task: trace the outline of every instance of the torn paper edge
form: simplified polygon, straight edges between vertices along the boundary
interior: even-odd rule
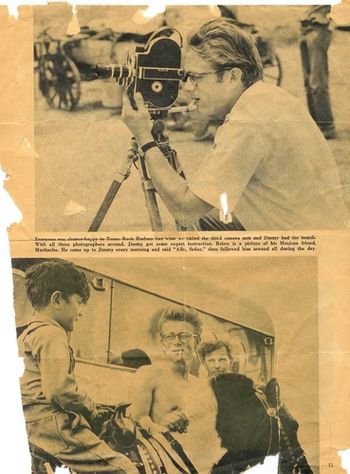
[[[1,272],[0,299],[3,309],[3,316],[0,320],[0,332],[3,336],[0,346],[1,360],[4,361],[2,374],[7,386],[11,390],[1,391],[2,425],[6,427],[6,431],[0,430],[0,449],[3,469],[5,462],[12,472],[30,473],[30,458],[20,397],[19,378],[23,370],[23,364],[18,356],[17,345],[15,334],[15,323],[12,293],[13,289],[10,252],[8,230],[9,226],[21,220],[21,215],[14,202],[4,188],[5,174],[0,167],[0,249],[0,266]],[[157,0],[148,0],[140,12],[140,16],[149,19],[155,15],[164,11],[166,5],[199,5],[208,4],[209,8],[214,6],[214,2],[190,1],[192,2],[171,0],[164,2]],[[72,4],[72,29],[76,25],[75,21],[77,8],[81,5],[125,5],[126,1],[109,0],[99,3],[95,0],[75,0],[70,2],[59,2]],[[46,5],[48,1],[40,0],[8,0],[0,4],[7,6],[9,15],[18,18],[18,6],[41,5]],[[256,0],[250,5],[315,5],[315,0],[291,0],[287,1],[271,0]],[[255,467],[248,472],[266,474],[271,474],[277,470],[275,457],[268,457],[263,465]],[[350,448],[338,452],[341,459],[341,467],[350,474]],[[239,0],[233,2],[229,0],[223,0],[219,4],[247,5],[247,1]],[[343,2],[335,0],[319,0],[317,4],[337,5]],[[128,6],[139,6],[141,2],[137,0],[128,0]],[[68,469],[57,469],[56,473],[67,473]]]

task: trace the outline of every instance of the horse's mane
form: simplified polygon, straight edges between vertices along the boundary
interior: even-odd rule
[[[249,378],[244,375],[240,374],[228,373],[223,374],[219,374],[215,376],[211,380],[211,384],[218,401],[224,402],[228,396],[232,401],[232,397],[236,400],[240,400],[244,397],[249,397],[255,395],[255,391],[253,381]]]
[[[281,472],[294,472],[295,467],[305,474],[312,474],[312,470],[308,464],[297,437],[298,423],[289,413],[287,409],[282,405],[278,411],[279,425],[274,416],[269,416],[266,407],[261,398],[261,393],[258,397],[252,380],[241,374],[229,374],[220,374],[210,380],[217,402],[218,410],[216,422],[216,428],[223,446],[228,450],[213,469],[211,474],[217,474],[227,472],[237,474],[245,470],[248,466],[252,466],[263,461],[267,454],[275,454],[280,451],[280,458]],[[271,407],[278,406],[279,392],[277,381],[273,378],[267,385],[265,392],[267,405]]]
[[[221,440],[223,447],[237,454],[238,457],[247,456],[257,458],[263,457],[267,454],[270,435],[270,421],[265,409],[257,397],[252,380],[241,374],[219,374],[210,381],[217,401],[218,409],[216,424],[216,428]]]

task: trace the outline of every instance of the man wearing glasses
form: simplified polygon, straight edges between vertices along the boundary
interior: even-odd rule
[[[188,389],[189,380],[195,378],[189,374],[195,354],[195,349],[200,339],[201,325],[197,313],[189,308],[172,308],[164,308],[159,314],[158,327],[158,336],[162,351],[162,355],[150,366],[143,366],[138,370],[136,384],[134,392],[137,397],[133,402],[131,409],[133,417],[147,423],[151,421],[160,426],[173,428],[172,423],[177,423],[176,427],[181,431],[186,429],[187,420],[183,414],[184,404],[184,395]],[[179,427],[182,422],[183,428]],[[144,416],[150,418],[145,420]]]
[[[322,134],[302,103],[282,89],[263,82],[263,70],[261,60],[252,37],[228,19],[220,18],[204,24],[190,37],[184,63],[186,80],[185,87],[195,101],[199,115],[205,120],[215,121],[222,124],[217,131],[212,149],[198,164],[196,172],[183,178],[174,171],[156,146],[151,133],[152,123],[141,96],[136,97],[137,110],[132,109],[128,96],[124,96],[122,119],[134,135],[141,150],[145,155],[145,160],[149,174],[158,193],[176,220],[185,227],[194,226],[202,230],[243,230],[320,229],[343,228],[349,224],[335,160]]]
[[[161,309],[156,316],[158,337],[162,351],[161,356],[152,357],[153,365],[140,367],[137,372],[136,379],[130,399],[132,403],[130,408],[131,416],[152,433],[172,431],[199,472],[204,473],[209,472],[212,465],[222,454],[220,443],[215,428],[216,404],[207,381],[202,382],[195,376],[191,374],[191,368],[196,356],[196,347],[200,341],[201,329],[201,323],[197,313],[189,308],[170,307]]]

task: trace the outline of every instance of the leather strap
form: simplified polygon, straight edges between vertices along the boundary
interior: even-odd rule
[[[152,141],[148,142],[140,147],[139,150],[141,151],[142,155],[143,157],[147,151],[152,148],[158,146],[155,140]]]

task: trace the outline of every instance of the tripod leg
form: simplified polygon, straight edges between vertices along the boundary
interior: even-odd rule
[[[162,231],[163,229],[162,223],[156,196],[156,190],[151,180],[148,176],[144,158],[140,156],[139,159],[139,166],[138,168],[142,184],[142,187],[149,216],[151,227],[153,231]]]
[[[156,197],[156,192],[151,180],[146,180],[142,179],[142,188],[144,193],[146,205],[148,210],[151,226],[153,231],[162,231],[163,229],[160,214]]]
[[[103,220],[107,213],[120,187],[122,183],[118,181],[113,180],[110,187],[107,192],[106,196],[102,202],[94,219],[88,230],[90,232],[94,232],[98,231],[101,225]]]

